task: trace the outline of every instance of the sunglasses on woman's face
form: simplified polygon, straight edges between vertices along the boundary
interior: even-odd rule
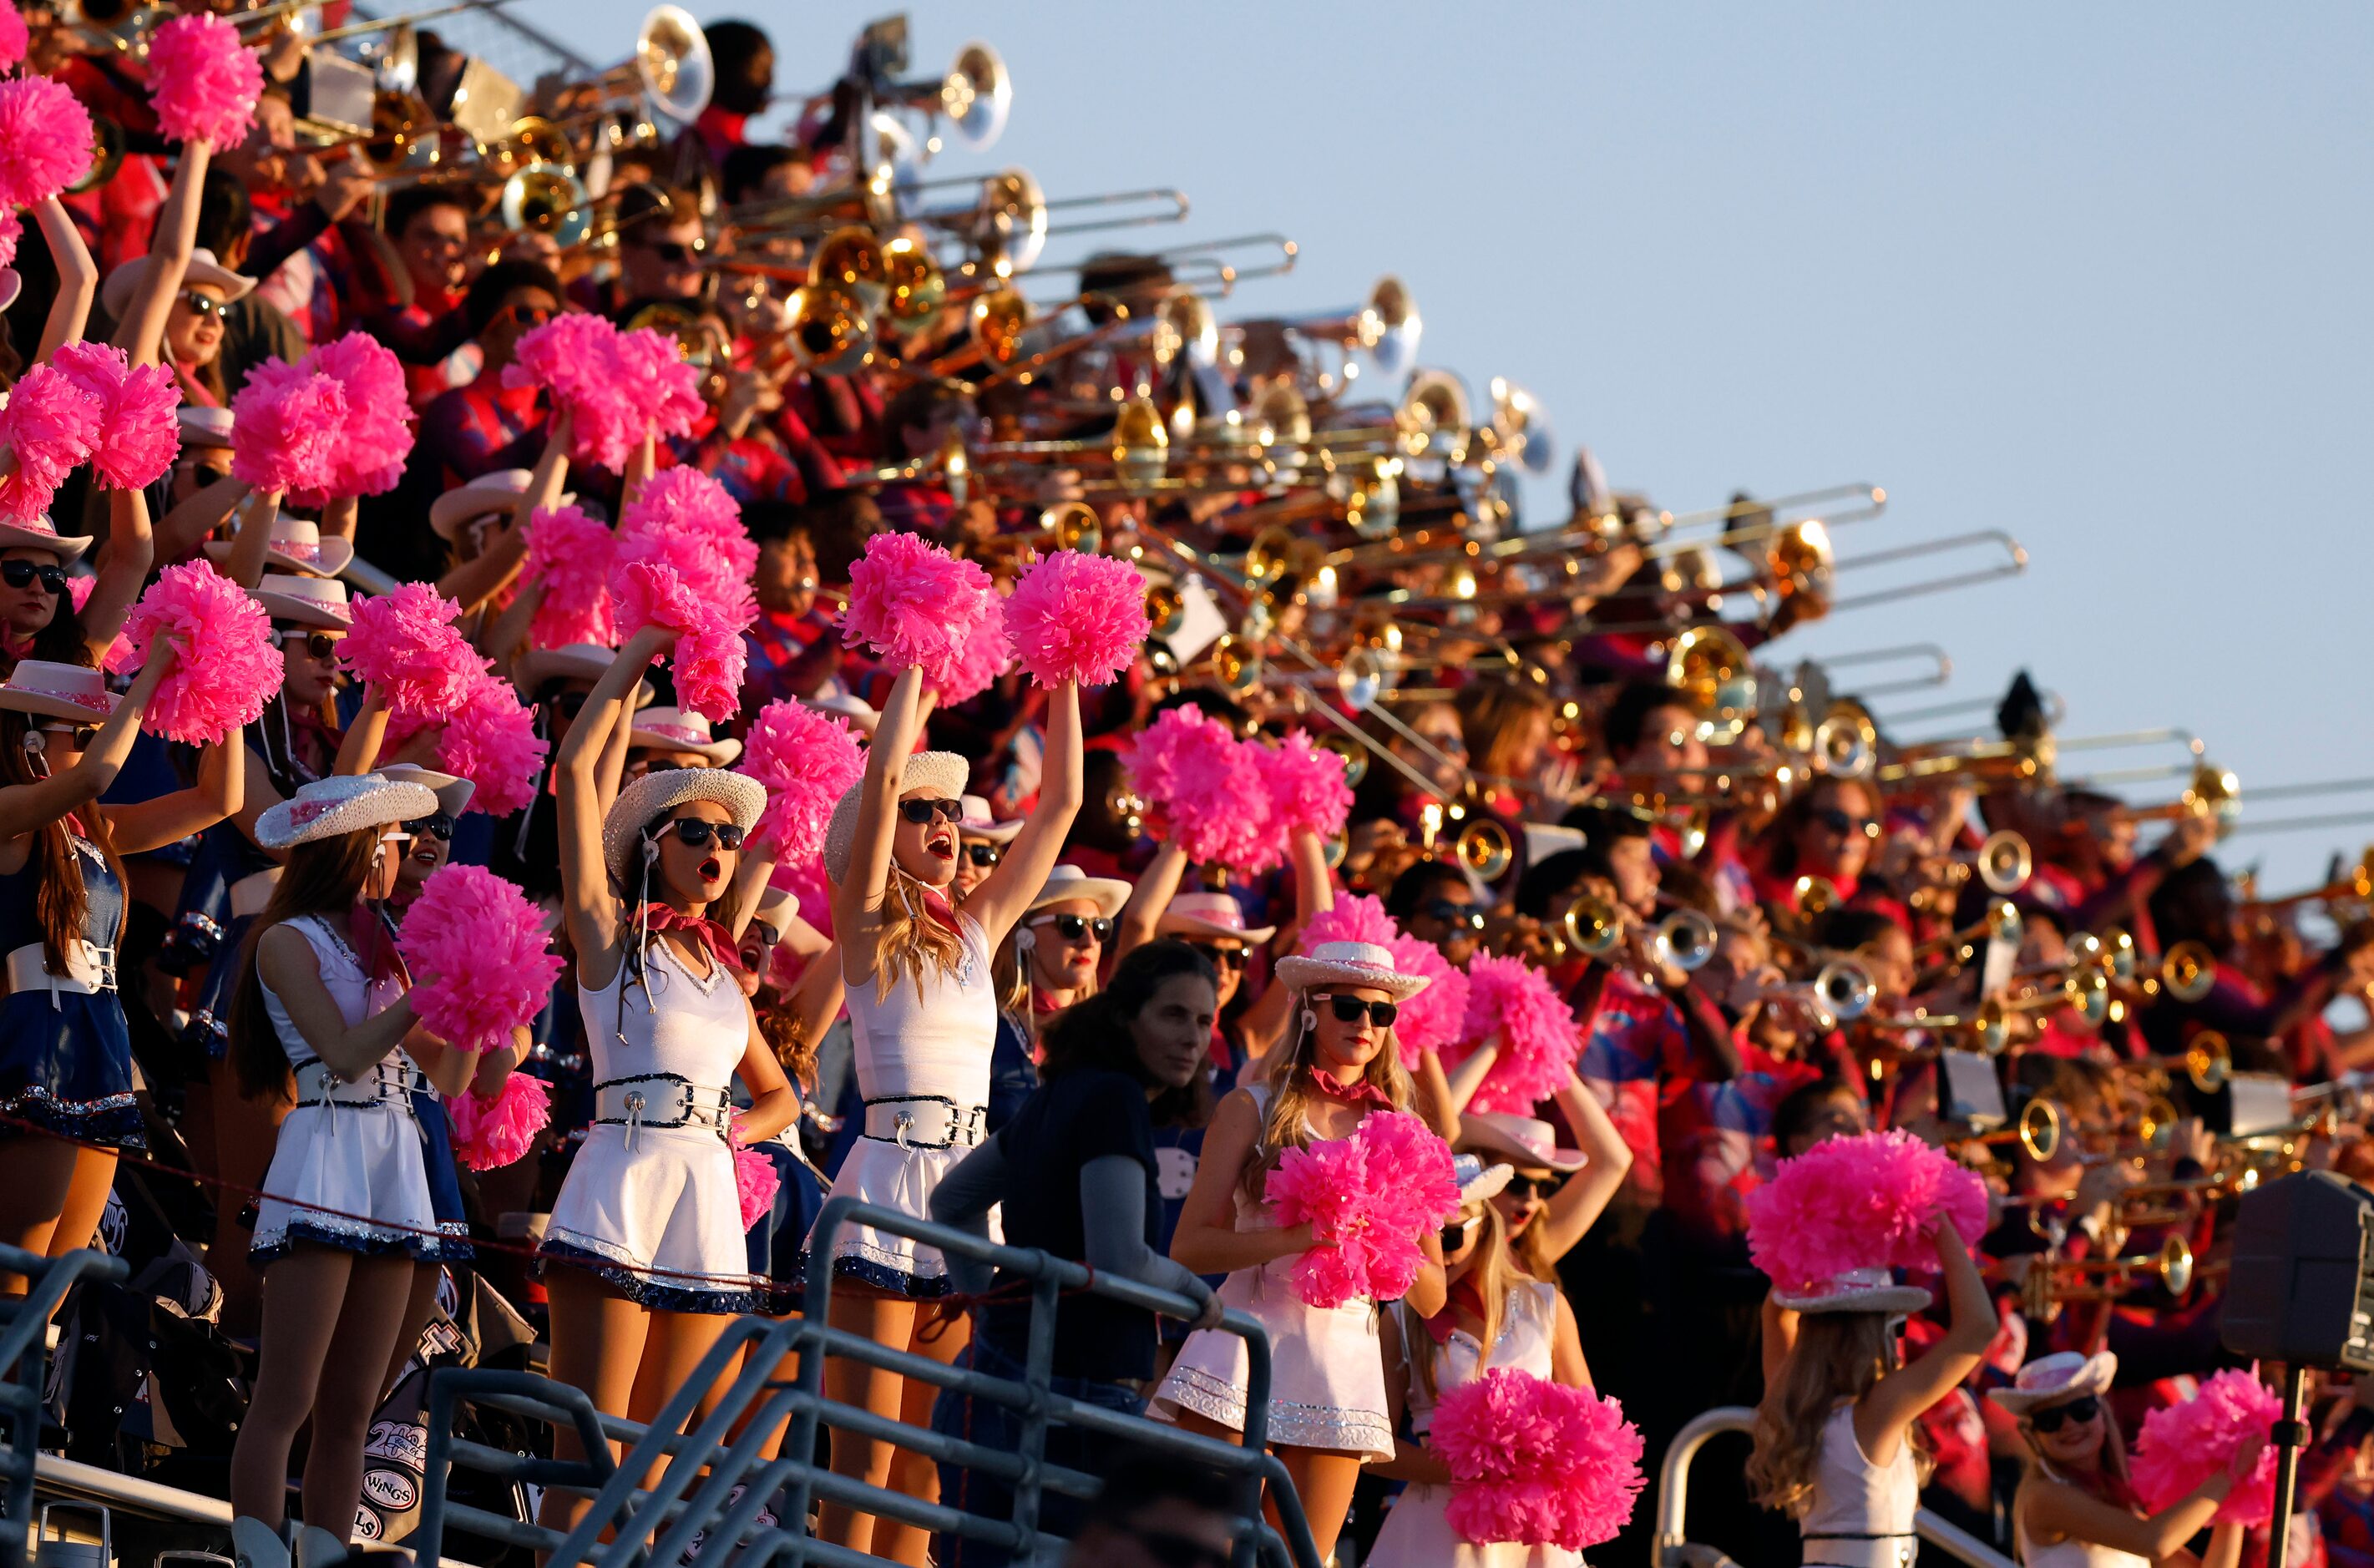
[[[1472,904],[1464,904],[1443,898],[1438,898],[1422,907],[1417,911],[1453,930],[1466,930],[1480,933],[1485,929],[1486,919],[1483,911]]]
[[[921,798],[902,801],[898,805],[904,821],[920,825],[928,825],[935,819],[954,823],[961,819],[963,808],[958,801],[943,798]]]
[[[696,240],[689,242],[659,242],[643,247],[659,262],[673,266],[681,266],[688,264],[699,259],[706,251],[706,240]]]
[[[1355,1024],[1365,1016],[1379,1029],[1392,1026],[1398,1015],[1398,1005],[1390,1001],[1368,1001],[1344,994],[1313,999],[1327,1001],[1334,1017],[1341,1023]]]
[[[1193,944],[1195,950],[1217,969],[1224,972],[1241,968],[1247,960],[1244,949],[1205,944]]]
[[[963,852],[965,859],[976,867],[993,868],[1000,862],[1002,851],[998,846],[986,843],[975,843],[964,846]]]
[[[557,713],[563,717],[573,720],[580,715],[592,694],[586,692],[570,691],[562,693],[551,701]]]
[[[0,562],[0,580],[11,589],[23,590],[38,581],[43,592],[54,597],[65,591],[66,574],[63,565],[42,564],[18,558]]]
[[[2092,1422],[2099,1412],[2099,1402],[2096,1397],[2089,1395],[2063,1404],[2035,1410],[2029,1415],[2030,1423],[2038,1432],[2047,1433],[2057,1432],[2066,1423],[2074,1422],[2081,1425]]]
[[[672,825],[680,843],[691,848],[706,847],[713,838],[720,850],[739,851],[745,840],[745,830],[733,823],[718,824],[697,818],[676,819]]]
[[[1520,1201],[1536,1198],[1546,1199],[1556,1195],[1563,1187],[1567,1178],[1561,1175],[1553,1173],[1542,1175],[1519,1175],[1512,1176],[1503,1190],[1510,1197]]]
[[[326,632],[288,631],[282,634],[282,644],[301,643],[307,655],[314,660],[326,661],[335,658],[337,652],[338,638]]]
[[[1032,925],[1052,925],[1064,941],[1076,943],[1092,933],[1096,942],[1101,945],[1110,940],[1113,928],[1112,920],[1106,919],[1092,919],[1073,914],[1059,914],[1040,918],[1032,921]]]
[[[1830,833],[1845,837],[1860,835],[1868,838],[1878,838],[1881,825],[1872,819],[1856,817],[1839,808],[1823,808],[1811,813],[1812,821]]]
[[[96,728],[89,726],[73,726],[62,724],[48,724],[41,727],[43,733],[53,734],[68,738],[74,749],[78,751],[88,749],[96,735]]]
[[[507,322],[524,330],[530,330],[544,325],[551,320],[555,311],[542,306],[515,302],[504,307],[496,313],[492,322]]]
[[[441,841],[450,842],[452,837],[456,824],[452,816],[441,813],[428,817],[407,821],[403,825],[405,831],[417,837],[426,835],[432,836]]]
[[[1482,1223],[1482,1216],[1478,1214],[1443,1225],[1440,1236],[1440,1245],[1444,1254],[1449,1255],[1457,1252],[1465,1246]]]
[[[189,289],[181,294],[181,303],[194,314],[202,318],[208,316],[227,322],[230,307],[229,301],[217,299],[195,289]]]

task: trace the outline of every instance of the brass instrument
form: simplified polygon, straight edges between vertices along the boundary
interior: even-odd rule
[[[2039,1321],[2050,1320],[2065,1303],[2121,1300],[2145,1281],[2156,1281],[2172,1296],[2182,1296],[2199,1274],[2190,1246],[2180,1236],[2171,1236],[2153,1254],[2101,1259],[2069,1259],[2051,1252],[2037,1255],[2030,1262],[2022,1288],[2024,1309]],[[2070,1283],[2060,1276],[2079,1275],[2081,1282]],[[2093,1286],[2081,1281],[2089,1277],[2102,1281]]]
[[[2118,1222],[2125,1229],[2186,1223],[2195,1216],[2187,1202],[2195,1199],[2209,1201],[2255,1190],[2262,1178],[2258,1168],[2248,1165],[2200,1176],[2136,1184],[2120,1192]]]
[[[90,115],[94,143],[89,164],[84,175],[65,187],[66,193],[77,194],[95,189],[112,181],[120,170],[126,154],[126,136],[123,125],[112,117],[94,111]]]
[[[2049,1164],[2060,1151],[2066,1129],[2066,1119],[2057,1103],[2038,1094],[2029,1098],[2011,1126],[1984,1133],[1953,1137],[1947,1141],[1956,1145],[1992,1146],[2016,1143],[2037,1164]]]
[[[1976,852],[1958,853],[1948,858],[1949,865],[1974,870],[1981,883],[1992,892],[2001,895],[2011,895],[2026,884],[2033,872],[2032,852],[2024,836],[2007,829],[1990,834]]]
[[[2163,1075],[2180,1069],[2194,1089],[2204,1094],[2214,1094],[2224,1086],[2232,1070],[2232,1050],[2224,1034],[2205,1029],[2192,1036],[2182,1053],[2173,1057],[2152,1058],[2141,1064]]]
[[[1603,898],[1586,894],[1574,898],[1561,912],[1555,930],[1565,947],[1596,959],[1614,954],[1637,923],[1629,912]],[[1711,921],[1698,911],[1686,907],[1674,910],[1651,928],[1644,947],[1644,956],[1654,968],[1669,965],[1693,973],[1712,957],[1720,936]]]
[[[2273,897],[2254,897],[2241,901],[2237,907],[2239,911],[2258,912],[2286,908],[2309,902],[2363,902],[2374,900],[2374,846],[2369,846],[2361,855],[2360,859],[2337,879],[2313,889]]]
[[[1828,960],[1810,981],[1764,989],[1756,993],[1757,1000],[1793,1008],[1809,1019],[1819,1033],[1862,1018],[1876,998],[1876,984],[1861,963],[1848,956]]]
[[[2016,948],[2024,936],[2025,923],[2016,907],[2004,898],[1990,903],[1982,919],[1953,933],[1917,944],[1914,950],[1915,958],[1942,954],[1950,955],[1950,962],[1966,962],[1975,955],[1976,945],[1982,941],[1998,942]]]
[[[2133,809],[2132,814],[2136,821],[2176,820],[2192,817],[2206,817],[2215,820],[2221,835],[2229,830],[2240,813],[2241,790],[2236,775],[2204,759],[2193,766],[2186,789],[2173,801]]]

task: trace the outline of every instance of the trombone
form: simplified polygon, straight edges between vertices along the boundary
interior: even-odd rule
[[[2066,1131],[2066,1118],[2056,1102],[2041,1095],[2030,1096],[2012,1126],[1985,1132],[1950,1138],[1947,1141],[1957,1145],[1995,1146],[2015,1143],[2036,1164],[2048,1164],[2058,1153]]]
[[[1711,920],[1696,909],[1686,907],[1675,909],[1651,928],[1643,950],[1649,966],[1661,969],[1669,965],[1689,973],[1701,968],[1712,957],[1720,937]],[[1628,911],[1604,898],[1587,893],[1572,900],[1559,915],[1557,932],[1566,947],[1593,958],[1605,958],[1619,947],[1637,923]]]
[[[2147,1280],[2157,1282],[2171,1296],[2183,1296],[2200,1273],[2190,1246],[2180,1236],[2170,1235],[2154,1254],[2100,1259],[2069,1259],[2049,1251],[2034,1258],[2022,1286],[2023,1306],[2040,1320],[2051,1319],[2065,1303],[2120,1301]],[[2055,1277],[2065,1273],[2100,1280],[2100,1284],[2070,1283]]]
[[[1863,965],[1850,957],[1840,957],[1827,962],[1811,981],[1762,989],[1755,994],[1757,1000],[1793,1008],[1808,1015],[1819,1032],[1826,1032],[1863,1017],[1877,996],[1876,984]]]

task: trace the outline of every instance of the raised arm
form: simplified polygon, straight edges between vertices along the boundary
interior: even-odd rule
[[[2206,1527],[2240,1477],[2254,1468],[2265,1443],[2254,1436],[2239,1446],[2231,1462],[2184,1496],[2150,1516],[2140,1516],[2124,1506],[2095,1497],[2075,1487],[2038,1476],[2023,1488],[2017,1504],[2029,1535],[2044,1540],[2072,1539],[2158,1562],[2175,1558],[2186,1542]]]
[[[97,267],[63,203],[53,195],[31,208],[58,273],[58,287],[46,320],[36,361],[47,362],[61,345],[83,340],[100,280]]]
[[[212,153],[208,143],[198,141],[185,144],[165,202],[160,208],[146,267],[112,341],[135,367],[159,363],[165,325],[173,299],[181,289],[194,251],[200,194]]]
[[[1616,1193],[1634,1162],[1634,1156],[1594,1094],[1572,1071],[1556,1098],[1557,1105],[1578,1137],[1578,1145],[1590,1160],[1547,1202],[1535,1225],[1542,1227],[1550,1257],[1561,1258],[1587,1234]]]
[[[261,581],[268,563],[271,528],[279,509],[282,493],[275,491],[251,491],[238,506],[232,545],[222,573],[242,589],[253,591]]]
[[[172,506],[156,528],[155,550],[168,561],[178,561],[196,552],[204,541],[227,520],[250,492],[246,482],[228,476],[208,484]]]
[[[912,667],[899,672],[881,712],[861,780],[852,847],[846,873],[831,889],[833,920],[843,945],[845,978],[862,984],[873,975],[880,911],[890,871],[897,807],[906,764],[920,736],[921,673]]]
[[[155,652],[135,677],[129,691],[72,766],[54,770],[50,778],[28,784],[0,788],[0,841],[16,840],[94,801],[113,783],[134,743],[143,709],[179,653],[169,640]]]
[[[1107,956],[1110,967],[1134,948],[1152,941],[1158,931],[1159,919],[1176,895],[1190,862],[1175,839],[1164,839],[1134,884],[1117,919],[1113,942]]]
[[[109,492],[110,522],[108,532],[90,595],[80,613],[80,622],[95,663],[112,644],[139,593],[154,558],[154,542],[145,492],[134,488]]]
[[[1076,685],[1067,681],[1048,693],[1046,743],[1040,790],[1035,804],[995,870],[966,900],[966,909],[981,926],[993,948],[1001,942],[1047,880],[1084,800],[1082,729]]]
[[[239,813],[243,802],[245,775],[243,737],[236,731],[223,742],[199,749],[195,782],[189,788],[143,802],[107,808],[107,820],[118,852],[127,855],[151,851],[180,841]]]
[[[390,715],[382,691],[375,684],[365,682],[363,702],[345,731],[331,769],[335,775],[359,776],[378,766]]]
[[[1334,890],[1325,861],[1324,847],[1314,832],[1297,830],[1290,842],[1297,901],[1296,932],[1316,917],[1334,908]],[[1273,982],[1240,1017],[1240,1034],[1249,1059],[1259,1060],[1286,1038],[1292,1015],[1293,995],[1290,989]]]
[[[1856,1403],[1853,1418],[1856,1439],[1871,1463],[1884,1467],[1892,1462],[1911,1422],[1975,1370],[1998,1328],[1992,1300],[1965,1243],[1950,1223],[1940,1220],[1935,1245],[1948,1300],[1949,1321],[1945,1335],[1907,1365],[1880,1378]]]
[[[555,761],[558,813],[558,854],[563,917],[576,951],[580,983],[596,990],[606,985],[616,970],[618,903],[611,892],[601,840],[605,807],[600,797],[597,765],[614,727],[624,727],[631,692],[674,633],[649,626],[629,638],[589,696]]]

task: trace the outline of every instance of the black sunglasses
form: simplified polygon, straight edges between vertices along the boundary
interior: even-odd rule
[[[973,843],[963,847],[964,858],[974,865],[986,868],[997,866],[1002,857],[1002,850],[998,846],[986,843]]]
[[[195,289],[188,289],[180,296],[181,302],[194,314],[203,317],[210,315],[227,322],[230,306],[229,301],[217,299]]]
[[[1880,825],[1872,819],[1854,817],[1840,808],[1819,808],[1811,813],[1812,822],[1841,837],[1851,837],[1858,834],[1869,838],[1879,837]]]
[[[1480,1214],[1470,1219],[1456,1220],[1441,1227],[1440,1235],[1440,1248],[1447,1255],[1455,1253],[1464,1246],[1475,1231],[1483,1222]]]
[[[301,641],[308,655],[316,660],[325,661],[334,658],[337,651],[338,638],[328,633],[319,631],[308,632],[293,630],[282,633],[281,640],[285,645],[292,641]]]
[[[43,733],[57,734],[69,737],[76,750],[87,750],[96,737],[97,731],[96,727],[88,726],[45,725],[41,728]]]
[[[715,824],[702,818],[676,819],[672,825],[680,842],[688,847],[699,848],[708,845],[713,838],[718,848],[727,851],[736,851],[743,848],[745,830],[735,824]]]
[[[960,821],[963,807],[959,801],[945,798],[902,800],[899,804],[899,813],[907,822],[920,825],[931,823],[934,818],[950,823]]]
[[[1481,933],[1486,924],[1486,918],[1482,910],[1473,904],[1463,904],[1439,897],[1421,907],[1417,912],[1453,929],[1463,929]]]
[[[499,310],[489,323],[507,322],[530,330],[545,325],[552,319],[556,312],[544,307],[515,302]]]
[[[1205,944],[1193,944],[1195,951],[1201,954],[1217,969],[1224,971],[1241,968],[1246,961],[1246,952],[1241,948],[1228,948]]]
[[[1508,1196],[1521,1200],[1536,1197],[1545,1199],[1554,1196],[1562,1188],[1567,1179],[1565,1176],[1553,1173],[1540,1176],[1514,1175],[1503,1189]]]
[[[452,816],[440,813],[427,817],[406,821],[403,825],[405,831],[417,837],[426,835],[432,836],[441,841],[451,842],[456,825]]]
[[[38,564],[22,558],[0,561],[0,579],[8,588],[21,590],[38,581],[45,593],[55,596],[65,591],[66,574],[63,566],[53,564]]]
[[[643,247],[661,262],[672,265],[684,265],[699,258],[707,249],[706,240],[697,240],[690,242],[664,242],[649,244]]]
[[[1357,998],[1345,995],[1334,995],[1320,999],[1329,1002],[1334,1015],[1339,1022],[1349,1024],[1357,1022],[1365,1015],[1376,1027],[1384,1028],[1392,1026],[1398,1015],[1398,1005],[1390,1001],[1365,1001]]]
[[[557,714],[573,720],[581,714],[590,697],[590,692],[567,691],[562,693],[551,701]]]
[[[2030,1424],[2039,1433],[2054,1433],[2070,1421],[2081,1423],[2091,1422],[2099,1412],[2099,1401],[2096,1397],[2088,1395],[2063,1404],[2032,1411],[2029,1417]]]
[[[1113,920],[1107,919],[1092,919],[1073,914],[1058,914],[1032,923],[1052,925],[1065,941],[1077,942],[1092,931],[1097,942],[1100,944],[1110,942],[1113,929]]]

